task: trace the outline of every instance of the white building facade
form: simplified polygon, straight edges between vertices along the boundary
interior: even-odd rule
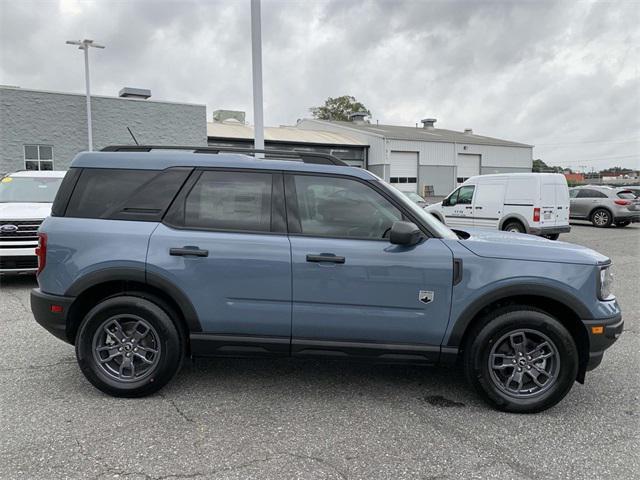
[[[401,190],[415,192],[427,196],[445,196],[470,176],[483,174],[522,172],[531,172],[533,146],[474,134],[470,129],[461,132],[433,127],[436,119],[424,119],[421,127],[410,127],[372,124],[364,121],[364,116],[354,115],[354,121],[350,122],[303,119],[298,122],[297,128],[346,134],[369,146],[367,165],[368,169]]]

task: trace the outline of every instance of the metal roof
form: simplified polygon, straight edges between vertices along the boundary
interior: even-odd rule
[[[265,140],[272,141],[307,143],[367,147],[368,143],[363,143],[348,135],[316,130],[305,130],[294,127],[284,126],[278,127],[265,127]],[[254,131],[253,126],[233,123],[224,123],[214,122],[212,123],[207,123],[207,136],[210,137],[230,139],[254,139]]]
[[[386,125],[382,124],[356,123],[344,121],[329,121],[313,119],[305,119],[306,122],[316,122],[322,124],[327,124],[334,125],[390,139],[417,141],[423,141],[485,145],[509,146],[520,147],[534,147],[531,145],[469,133],[465,133],[446,129],[409,126]]]

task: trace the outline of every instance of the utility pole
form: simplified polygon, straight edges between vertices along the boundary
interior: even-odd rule
[[[93,151],[92,124],[91,109],[90,86],[89,58],[88,53],[90,47],[104,49],[105,46],[96,43],[92,40],[88,39],[74,41],[72,40],[66,41],[66,44],[73,45],[77,45],[80,50],[84,50],[85,75],[86,91],[86,106],[87,120],[88,142],[88,150]]]
[[[260,0],[251,0],[251,23],[252,57],[253,91],[254,127],[254,149],[264,149],[264,130],[263,107],[262,57],[261,32],[261,5]],[[264,154],[256,154],[256,158],[264,158]]]

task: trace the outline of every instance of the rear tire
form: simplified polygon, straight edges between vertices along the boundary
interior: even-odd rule
[[[520,221],[516,220],[508,220],[503,227],[503,231],[519,233],[526,233],[526,230],[524,226]]]
[[[551,234],[545,235],[545,239],[546,238],[550,240],[558,240],[558,239],[560,235],[561,234],[557,233],[555,234]]]
[[[517,413],[533,413],[542,411],[555,405],[567,395],[576,379],[579,364],[577,347],[571,335],[563,325],[547,313],[523,306],[498,311],[485,319],[475,331],[471,332],[464,353],[465,374],[470,383],[490,405],[499,410]]]
[[[616,228],[617,227],[621,227],[620,228],[628,226],[631,222],[629,221],[622,221],[620,222],[615,223]]]
[[[98,304],[87,314],[80,327],[76,339],[76,357],[81,370],[85,376],[95,387],[108,394],[119,397],[142,397],[158,391],[172,379],[179,369],[184,355],[185,347],[177,328],[166,311],[148,299],[124,295],[107,299]]]
[[[612,217],[611,213],[607,210],[602,208],[598,208],[592,212],[590,219],[593,225],[598,228],[605,228],[611,226],[612,222]]]

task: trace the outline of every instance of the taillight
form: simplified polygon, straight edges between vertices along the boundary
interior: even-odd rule
[[[539,222],[540,220],[540,208],[534,208],[533,213],[533,222]]]
[[[37,274],[40,274],[45,267],[46,263],[47,245],[47,235],[44,233],[38,233],[38,245],[35,251],[37,257],[38,263]]]
[[[629,200],[617,199],[613,201],[615,204],[624,206],[629,205],[630,205],[633,203]]]

